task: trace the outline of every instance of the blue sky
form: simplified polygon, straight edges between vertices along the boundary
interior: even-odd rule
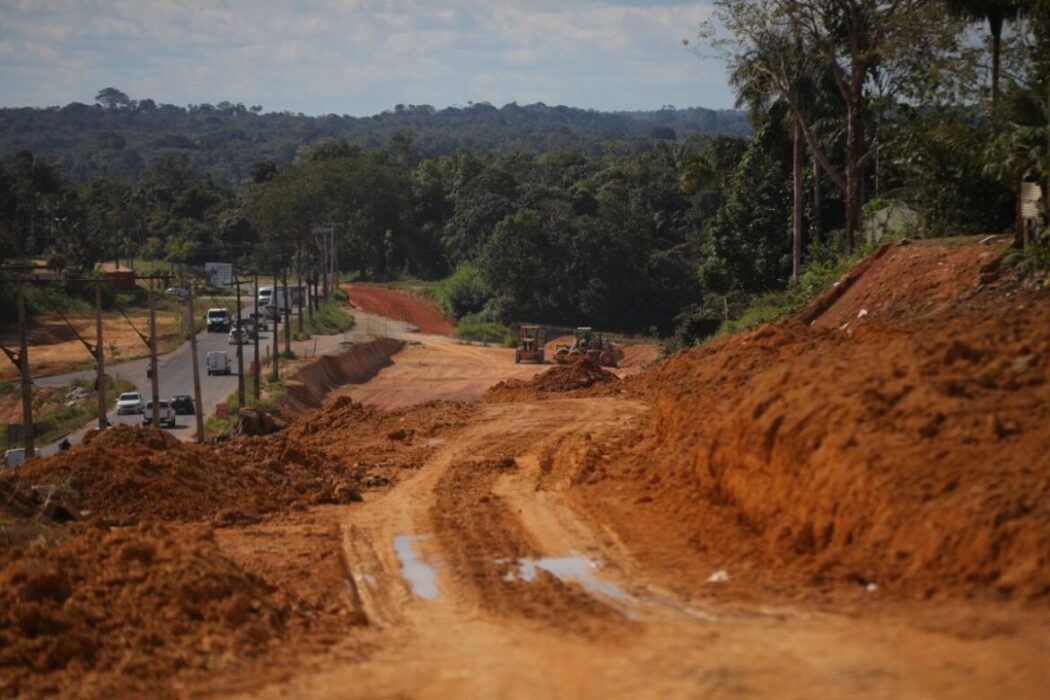
[[[471,101],[563,104],[594,109],[656,109],[663,105],[729,108],[733,100],[722,64],[699,59],[682,45],[682,39],[694,40],[699,26],[711,10],[707,3],[666,0],[299,0],[278,3],[267,0],[0,0],[0,106],[62,105],[75,101],[91,103],[99,89],[112,85],[135,97],[176,104],[229,101],[263,105],[267,111],[370,115],[398,104],[465,105]]]

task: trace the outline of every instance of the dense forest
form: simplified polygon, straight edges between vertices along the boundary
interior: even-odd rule
[[[116,88],[101,89],[93,106],[75,102],[64,107],[0,109],[0,162],[10,163],[18,152],[29,151],[48,160],[73,182],[84,182],[101,175],[137,184],[150,165],[173,159],[226,185],[235,186],[247,177],[253,164],[266,159],[281,164],[292,162],[299,147],[322,139],[340,139],[366,150],[390,149],[395,137],[410,135],[415,148],[426,156],[451,155],[461,149],[502,151],[517,150],[535,153],[572,148],[599,155],[613,143],[636,152],[651,147],[654,142],[699,134],[746,136],[751,128],[744,112],[665,107],[657,111],[608,113],[561,106],[507,104],[500,108],[484,103],[438,110],[428,105],[396,105],[393,110],[365,118],[332,114],[314,117],[284,112],[264,112],[262,106],[228,102],[182,106],[159,104],[150,98],[135,100]]]
[[[1050,90],[1050,1],[988,3],[896,1],[845,4],[820,0],[719,0],[705,38],[725,54],[748,126],[729,113],[666,109],[651,113],[610,115],[565,108],[476,105],[451,111],[409,106],[369,119],[264,114],[227,103],[183,109],[133,101],[118,90],[102,90],[98,105],[4,112],[3,149],[12,154],[0,173],[0,257],[47,256],[65,270],[87,269],[100,259],[147,257],[190,266],[225,259],[268,272],[289,264],[301,268],[318,256],[316,226],[334,223],[341,270],[364,280],[443,279],[442,300],[449,314],[489,322],[530,321],[676,335],[682,343],[696,340],[772,294],[796,304],[863,248],[866,219],[896,202],[915,214],[903,236],[933,236],[1007,231],[1014,225],[1015,192],[1024,179],[1050,184],[1050,133],[1046,97]]]

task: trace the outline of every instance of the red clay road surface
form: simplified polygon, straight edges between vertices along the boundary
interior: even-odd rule
[[[410,323],[419,327],[421,333],[451,336],[455,330],[434,304],[404,292],[366,285],[342,285],[342,289],[348,294],[352,305],[370,313]]]

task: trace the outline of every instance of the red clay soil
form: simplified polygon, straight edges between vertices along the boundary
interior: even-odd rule
[[[329,393],[340,386],[352,383],[363,383],[374,377],[379,370],[391,364],[391,358],[405,346],[403,341],[387,338],[383,338],[354,346],[336,355],[323,355],[297,369],[285,382],[290,397],[304,408],[319,408]]]
[[[620,513],[625,537],[641,542],[688,541],[693,564],[695,577],[723,568],[769,589],[797,583],[818,587],[877,584],[879,591],[923,596],[973,594],[1048,600],[1050,582],[1050,292],[1026,289],[1008,271],[992,274],[1002,247],[925,244],[898,248],[884,254],[810,326],[803,322],[813,311],[678,354],[630,383],[653,398],[652,423],[632,438],[633,446],[604,462],[597,483],[576,490],[582,507]]]
[[[505,402],[541,398],[545,395],[572,393],[577,396],[579,391],[597,386],[620,381],[618,376],[606,370],[591,360],[585,358],[568,365],[556,365],[529,380],[511,379],[500,382],[486,391],[483,397],[486,402]]]
[[[300,602],[276,591],[255,575],[245,572],[221,554],[209,530],[178,534],[158,524],[110,531],[87,527],[61,544],[0,550],[0,695],[7,697],[37,697],[75,692],[77,697],[176,697],[169,680],[178,672],[209,674],[226,670],[265,652],[274,641],[286,635],[289,627],[308,624],[308,612]]]
[[[283,443],[280,437],[243,439],[219,448],[182,442],[164,431],[119,426],[82,445],[52,457],[31,461],[17,475],[23,492],[30,492],[45,509],[48,501],[56,501],[77,517],[120,523],[134,523],[144,520],[189,521],[215,518],[219,522],[252,518],[298,501],[320,503],[351,500],[352,488],[345,484],[348,479],[342,464],[301,446]],[[268,446],[268,454],[255,460],[245,459],[235,445],[254,441]]]
[[[454,328],[433,303],[419,298],[405,292],[367,285],[342,285],[342,289],[348,294],[352,305],[366,312],[413,324],[426,334],[451,336],[454,332]]]

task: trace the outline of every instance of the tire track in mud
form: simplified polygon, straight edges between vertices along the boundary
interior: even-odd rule
[[[489,457],[461,460],[452,463],[435,487],[435,499],[430,514],[439,543],[447,558],[451,576],[470,590],[482,609],[498,615],[515,615],[556,627],[560,631],[589,636],[614,634],[628,620],[620,611],[593,597],[575,583],[567,583],[545,570],[536,568],[533,580],[523,580],[520,562],[540,560],[542,553],[503,499],[493,493],[494,484],[503,475],[519,467],[513,457]]]

